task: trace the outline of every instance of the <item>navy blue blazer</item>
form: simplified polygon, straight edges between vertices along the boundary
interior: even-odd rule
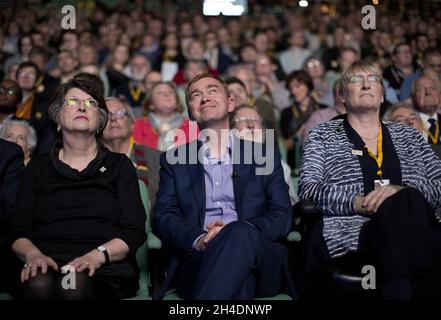
[[[0,138],[0,214],[0,236],[3,236],[4,230],[9,223],[14,207],[19,186],[20,178],[24,168],[24,156],[21,148],[16,144]]]
[[[186,158],[188,162],[190,151],[194,155],[202,145],[199,141],[193,141],[161,155],[160,181],[154,213],[153,230],[165,244],[171,246],[177,254],[172,258],[165,283],[162,292],[166,290],[179,264],[179,255],[194,250],[192,246],[196,238],[205,232],[203,226],[205,217],[206,199],[204,171],[203,164],[198,162],[193,164],[168,164],[167,159],[167,154],[176,158],[179,152],[186,152]],[[233,145],[233,159],[237,159],[233,165],[233,186],[235,198],[235,203],[238,219],[247,221],[253,225],[269,238],[275,241],[284,238],[293,227],[292,210],[288,192],[288,186],[285,181],[279,153],[276,149],[268,156],[274,163],[274,170],[269,175],[255,175],[255,169],[266,166],[252,157],[250,164],[245,164],[246,157],[250,156],[249,148],[259,147],[257,143],[235,139]],[[265,147],[260,146],[264,157],[266,156]],[[248,150],[248,154],[244,154],[244,150]]]

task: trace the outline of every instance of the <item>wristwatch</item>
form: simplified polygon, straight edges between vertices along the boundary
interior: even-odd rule
[[[100,247],[97,247],[97,250],[104,254],[105,258],[105,264],[109,264],[110,260],[109,254],[106,248],[107,247],[102,246],[98,246]]]

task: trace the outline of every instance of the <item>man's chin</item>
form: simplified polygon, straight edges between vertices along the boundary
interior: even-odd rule
[[[124,140],[124,136],[123,135],[118,133],[118,134],[111,133],[109,134],[104,135],[106,136],[106,140],[112,140],[110,141],[117,140]]]
[[[437,106],[434,106],[430,107],[426,107],[421,109],[423,113],[430,115],[434,114],[437,110]]]

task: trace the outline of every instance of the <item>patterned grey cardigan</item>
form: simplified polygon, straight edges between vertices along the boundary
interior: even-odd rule
[[[341,256],[349,251],[355,251],[358,247],[358,239],[362,224],[370,219],[355,213],[354,204],[354,199],[357,194],[364,195],[363,176],[357,156],[352,154],[352,146],[345,132],[342,119],[338,119],[316,126],[310,133],[308,141],[305,146],[300,173],[299,186],[299,194],[301,199],[310,199],[322,210],[324,223],[323,235],[331,257]],[[422,136],[413,128],[399,124],[388,122],[384,122],[390,133],[391,138],[401,165],[402,177],[402,185],[413,187],[422,192],[430,204],[436,209],[441,209],[441,161],[424,141]]]

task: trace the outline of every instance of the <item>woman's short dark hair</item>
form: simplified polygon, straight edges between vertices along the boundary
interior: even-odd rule
[[[290,85],[293,80],[296,80],[301,83],[306,85],[308,89],[308,93],[310,93],[313,91],[314,87],[313,81],[310,75],[304,70],[296,70],[289,74],[286,79],[286,87],[290,92]]]
[[[225,84],[226,82],[227,86],[231,84],[239,84],[246,92],[246,87],[243,81],[236,77],[229,77],[225,79]]]
[[[68,91],[75,88],[83,91],[88,94],[98,102],[99,120],[99,125],[96,137],[98,144],[101,145],[102,133],[107,124],[108,112],[103,95],[102,84],[91,77],[83,77],[79,78],[74,78],[63,84],[58,87],[48,109],[48,113],[51,120],[58,124],[59,122],[60,113],[64,105],[66,95]],[[56,146],[62,147],[62,133],[57,130],[55,133],[56,141]]]
[[[99,85],[99,88],[96,88],[100,90],[99,96],[100,95],[105,96],[105,89],[104,84],[101,78],[100,77],[93,74],[82,72],[78,72],[74,77],[74,79],[86,79],[87,81],[91,81],[95,82],[98,87]]]

